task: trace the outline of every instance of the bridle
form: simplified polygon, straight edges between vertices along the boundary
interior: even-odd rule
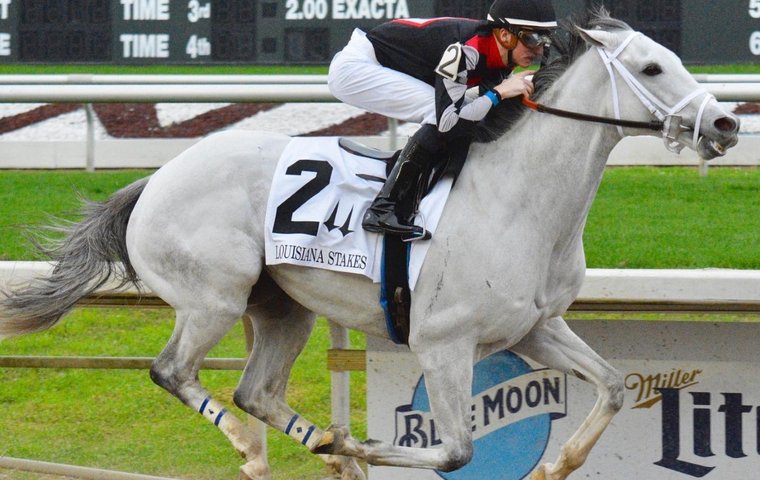
[[[698,88],[672,107],[668,105],[644,87],[618,58],[631,42],[642,33],[633,31],[620,45],[613,53],[602,47],[597,47],[597,51],[604,63],[610,77],[611,84],[614,118],[597,116],[553,108],[531,101],[526,95],[522,100],[523,105],[532,110],[572,119],[612,125],[616,126],[620,135],[624,136],[623,127],[649,130],[661,132],[666,146],[670,151],[678,153],[686,146],[680,138],[681,134],[690,129],[681,124],[681,116],[677,115],[691,102],[699,96],[704,96],[696,117],[693,139],[693,145],[696,149],[699,139],[699,127],[705,109],[711,101],[716,101],[715,97],[702,88]],[[615,70],[620,75],[631,90],[657,120],[645,121],[624,120],[620,118],[620,110],[618,90]]]

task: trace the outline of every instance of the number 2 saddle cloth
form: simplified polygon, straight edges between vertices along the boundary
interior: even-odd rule
[[[337,137],[295,137],[284,149],[276,169],[267,205],[265,250],[267,266],[284,263],[363,275],[378,283],[381,279],[383,242],[382,235],[365,231],[361,225],[363,215],[381,188],[386,178],[386,164],[396,159],[392,152],[384,152],[365,147],[355,142]],[[451,179],[445,178],[438,182],[420,204],[420,213],[415,221],[434,234],[452,184]],[[430,244],[429,240],[412,242],[409,261],[409,288],[413,290],[426,253]]]

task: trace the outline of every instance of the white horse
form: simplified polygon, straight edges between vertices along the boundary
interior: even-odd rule
[[[234,396],[236,406],[307,446],[311,452],[333,455],[345,480],[365,477],[353,458],[375,464],[453,471],[468,463],[474,452],[469,422],[473,364],[486,354],[507,348],[596,385],[599,397],[590,414],[562,449],[557,461],[539,466],[532,476],[537,479],[563,479],[585,462],[587,455],[623,402],[622,376],[570,330],[561,317],[578,293],[586,273],[582,237],[586,218],[602,177],[608,155],[624,135],[653,134],[636,123],[622,128],[527,112],[501,139],[488,143],[476,143],[449,198],[414,291],[409,346],[422,368],[442,446],[430,449],[402,447],[376,440],[357,441],[342,427],[330,427],[325,432],[296,413],[284,400],[289,371],[311,332],[317,312],[346,327],[388,339],[377,286],[362,276],[284,265],[264,265],[264,229],[266,204],[275,165],[289,138],[271,133],[232,131],[211,135],[174,159],[149,178],[122,189],[104,203],[91,206],[85,219],[72,227],[58,254],[56,271],[29,287],[9,294],[0,317],[0,337],[49,328],[82,297],[116,272],[114,259],[124,262],[126,282],[139,278],[176,310],[176,326],[170,341],[151,368],[151,379],[215,423],[245,459],[240,476],[254,480],[270,479],[269,468],[255,434],[207,393],[197,379],[201,360],[243,314],[251,317],[256,337],[253,352]],[[667,125],[667,147],[692,146],[708,160],[736,144],[739,121],[698,86],[673,53],[602,12],[576,33],[589,45],[539,97],[544,104],[589,114]]]

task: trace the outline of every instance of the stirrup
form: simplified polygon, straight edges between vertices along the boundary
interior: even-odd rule
[[[409,225],[399,222],[394,212],[386,212],[382,215],[378,215],[370,210],[368,210],[362,223],[363,229],[370,232],[400,236],[404,242],[431,239],[432,235],[423,227],[413,224]],[[388,217],[392,218],[398,226],[398,228],[386,222]]]
[[[411,232],[401,235],[402,242],[411,242],[421,240],[431,240],[432,236],[431,232],[425,228],[425,220],[424,216],[421,211],[417,213],[422,217],[423,226],[412,224],[412,225],[421,229],[421,233],[417,234]]]
[[[401,241],[405,242],[423,241],[432,239],[432,235],[429,230],[423,228],[421,235],[417,235],[413,233],[401,234]]]

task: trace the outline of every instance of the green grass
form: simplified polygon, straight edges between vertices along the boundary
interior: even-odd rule
[[[760,269],[760,168],[712,168],[707,177],[700,177],[694,168],[608,168],[590,213],[584,239],[589,268],[691,268],[714,267],[748,269]]]
[[[280,66],[220,65],[161,65],[129,66],[85,64],[77,65],[30,65],[0,64],[0,75],[5,74],[75,74],[79,73],[102,74],[223,74],[229,75],[236,74],[260,75],[267,74],[327,74],[327,66]]]
[[[585,239],[588,266],[594,268],[688,268],[711,267],[760,269],[760,178],[760,170],[756,168],[712,168],[707,177],[700,177],[694,168],[660,168],[633,167],[608,169],[590,214]],[[0,260],[26,260],[34,258],[35,252],[25,240],[23,225],[44,223],[49,214],[57,215],[74,210],[78,204],[75,193],[79,192],[88,198],[100,200],[116,189],[151,173],[143,170],[120,170],[95,173],[60,171],[0,171]]]
[[[0,456],[11,456],[192,479],[235,478],[240,459],[217,429],[153,384],[145,371],[109,371],[0,369],[0,409],[14,414],[0,416]],[[87,172],[73,171],[0,171],[0,260],[34,259],[36,254],[24,237],[25,225],[44,224],[50,215],[66,215],[78,207],[77,194],[100,201],[117,189],[152,172],[141,170]],[[63,355],[154,356],[164,347],[173,326],[173,313],[168,309],[152,311],[120,309],[106,310],[81,309],[76,311],[51,331],[0,343],[0,355]],[[291,402],[318,425],[329,426],[330,396],[325,352],[329,345],[329,337],[325,323],[320,321],[306,349],[293,369]],[[279,432],[269,431],[270,462],[278,480],[323,478],[322,462]],[[215,397],[229,405],[240,372],[202,372],[201,379]],[[360,438],[365,437],[364,373],[353,373],[353,429]],[[238,325],[210,355],[236,358],[245,354],[243,330]],[[0,480],[39,479],[39,475],[0,470]],[[361,336],[353,335],[354,348],[364,348]]]
[[[755,74],[760,73],[760,64],[756,63],[750,63],[746,64],[724,65],[687,65],[688,70],[693,73],[718,74]]]
[[[191,479],[235,478],[241,460],[215,427],[152,383],[146,371],[0,369],[0,408],[9,414],[0,416],[0,455]],[[76,311],[49,332],[0,342],[0,355],[52,355],[155,356],[171,335],[173,316],[171,310],[82,309]],[[294,385],[288,400],[317,425],[329,426],[330,393],[325,351],[330,342],[326,322],[320,321],[305,350],[294,367],[291,381]],[[322,462],[284,435],[270,429],[268,441],[271,463],[277,480],[324,478]],[[216,398],[229,406],[240,372],[202,371],[201,381]],[[352,420],[354,434],[365,437],[364,373],[352,373]],[[246,353],[242,326],[237,325],[209,355],[217,357],[241,357]],[[0,479],[19,480],[38,477],[0,470]],[[352,335],[353,348],[364,348],[361,336]],[[242,419],[244,415],[232,406],[233,411]]]
[[[111,371],[0,369],[0,448],[0,455],[28,458],[191,479],[235,478],[241,460],[213,426],[153,384],[145,371]],[[760,169],[713,168],[705,179],[693,168],[635,168],[608,168],[589,218],[586,245],[590,267],[670,268],[724,267],[760,269],[760,223]],[[80,309],[49,332],[0,342],[0,355],[66,355],[151,356],[158,353],[171,334],[173,315],[170,310]],[[44,222],[46,216],[72,210],[76,205],[75,190],[98,200],[150,171],[103,171],[93,174],[69,171],[0,171],[0,258],[5,259],[31,259],[33,251],[21,236],[21,224]],[[289,392],[290,404],[323,428],[329,424],[329,387],[325,356],[330,341],[325,321],[320,321],[307,347],[293,369]],[[270,460],[276,479],[319,479],[325,475],[320,460],[279,432],[268,433]],[[200,378],[216,398],[229,406],[239,373],[203,371]],[[365,438],[365,374],[352,373],[352,426],[357,438]],[[239,325],[210,354],[225,357],[243,356],[245,338]],[[28,480],[45,478],[37,475],[0,470],[0,480]],[[364,348],[361,335],[352,334],[352,347]]]
[[[101,171],[94,175],[81,171],[18,171],[0,171],[0,246],[0,260],[25,260],[36,259],[36,254],[29,243],[25,239],[25,225],[39,225],[45,223],[51,215],[59,215],[77,210],[80,204],[77,194],[93,200],[102,200],[119,188],[152,172],[143,170],[121,170],[117,171]]]

